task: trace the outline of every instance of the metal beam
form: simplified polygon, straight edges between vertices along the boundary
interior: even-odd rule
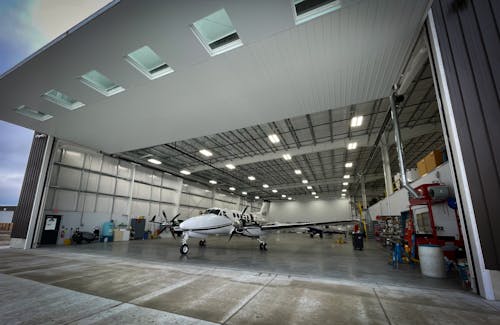
[[[300,180],[295,183],[284,184],[275,186],[272,186],[272,188],[280,190],[284,189],[297,188],[304,188],[307,186],[314,186],[312,187],[333,184],[337,184],[340,186],[342,182],[349,181],[351,183],[354,181],[351,179],[347,180],[343,178],[331,178],[327,179],[318,181],[309,182],[308,184],[302,184]],[[368,183],[383,179],[383,175],[365,175],[365,183]]]
[[[299,148],[286,150],[280,150],[273,153],[268,153],[237,159],[223,161],[212,164],[213,167],[218,168],[222,168],[227,164],[231,163],[237,166],[278,159],[282,159],[283,154],[287,153],[292,156],[298,156],[306,154],[321,152],[335,149],[346,148],[348,143],[354,141],[358,142],[358,147],[369,147],[374,145],[374,140],[368,140],[369,136],[365,134],[351,138],[350,140],[347,138],[336,140],[332,142],[325,142],[314,145],[303,146]],[[433,124],[424,125],[412,128],[405,128],[401,129],[405,139],[409,139],[431,133],[442,131],[441,125],[437,123]],[[198,172],[211,169],[211,167],[206,165],[199,165],[190,169],[192,173]],[[390,136],[391,141],[389,145],[394,142],[394,137]]]

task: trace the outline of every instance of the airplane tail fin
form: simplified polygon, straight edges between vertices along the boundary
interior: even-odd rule
[[[261,209],[259,213],[264,218],[268,216],[270,206],[270,202],[268,201],[264,201],[261,207]]]

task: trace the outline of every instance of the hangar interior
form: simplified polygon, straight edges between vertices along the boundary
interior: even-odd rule
[[[26,232],[34,234],[31,243],[13,238],[11,243],[52,249],[56,252],[80,252],[111,257],[124,257],[192,266],[216,265],[241,270],[263,271],[418,287],[478,291],[478,281],[473,265],[469,234],[463,229],[464,219],[442,198],[436,210],[436,232],[445,245],[462,239],[465,245],[460,251],[460,266],[439,280],[424,277],[409,255],[395,266],[391,261],[396,245],[402,242],[407,230],[401,215],[409,211],[410,197],[404,179],[413,187],[438,183],[448,188],[447,198],[457,195],[455,173],[449,161],[450,145],[443,133],[443,106],[437,93],[437,73],[431,55],[431,32],[425,20],[432,1],[346,1],[340,8],[332,7],[337,1],[280,1],[255,2],[195,1],[181,5],[158,1],[142,7],[132,1],[118,1],[1,79],[0,93],[6,106],[14,108],[3,114],[7,120],[38,130],[34,140],[45,138],[52,145],[43,151],[44,180],[39,186],[39,207]],[[352,250],[350,233],[356,230],[354,224],[320,228],[321,239],[310,229],[284,230],[269,236],[269,250],[256,249],[257,243],[244,238],[208,237],[208,245],[191,251],[188,256],[179,256],[179,237],[175,241],[166,230],[159,239],[150,239],[162,225],[151,221],[175,218],[186,220],[214,207],[265,215],[269,223],[316,222],[360,220],[366,224],[365,251]],[[112,243],[107,241],[71,246],[73,232],[100,230],[112,219],[117,231]],[[227,30],[206,34],[198,29],[212,19],[222,19]],[[131,226],[140,219],[145,223],[145,240],[129,240]],[[23,96],[7,89],[30,78]],[[431,153],[437,155],[428,168],[416,168]],[[429,219],[420,218],[418,227],[430,229]],[[141,57],[154,61],[149,71],[140,61]],[[259,13],[263,24],[257,24],[249,13]],[[397,108],[392,102],[394,91],[400,91]],[[55,231],[55,235],[44,242],[44,231]],[[177,12],[167,21],[159,12]],[[66,110],[59,107],[66,102],[74,106]],[[122,24],[132,11],[137,15]],[[61,69],[48,69],[55,61]],[[49,88],[57,93],[51,100]],[[315,9],[328,8],[319,15]],[[224,37],[209,38],[220,32]],[[105,41],[114,38],[112,46]]]

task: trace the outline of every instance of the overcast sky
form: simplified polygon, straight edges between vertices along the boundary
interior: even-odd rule
[[[111,1],[106,0],[0,0],[0,75],[14,66],[52,40],[77,24],[98,10]],[[33,135],[33,131],[0,120],[0,205],[17,205]],[[1,109],[10,109],[2,107]]]

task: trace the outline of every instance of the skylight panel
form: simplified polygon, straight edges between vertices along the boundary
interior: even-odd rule
[[[44,113],[34,109],[28,107],[24,105],[23,105],[14,110],[16,111],[15,112],[22,115],[42,122],[47,120],[53,117],[52,115]]]
[[[110,80],[110,79],[96,70],[91,70],[85,74],[80,77],[80,81],[86,85],[106,96],[111,96],[121,92],[125,90],[124,88]]]
[[[125,58],[125,60],[151,80],[164,76],[175,71],[167,64],[148,46],[144,46],[128,54]]]
[[[211,56],[215,56],[243,45],[225,9],[221,9],[193,23],[192,28],[194,33]]]
[[[295,11],[295,21],[297,25],[303,23],[339,9],[342,7],[342,0],[293,0],[293,4]]]
[[[74,110],[84,106],[86,105],[76,100],[61,92],[54,89],[51,89],[42,95],[41,97],[53,103],[69,110]]]

